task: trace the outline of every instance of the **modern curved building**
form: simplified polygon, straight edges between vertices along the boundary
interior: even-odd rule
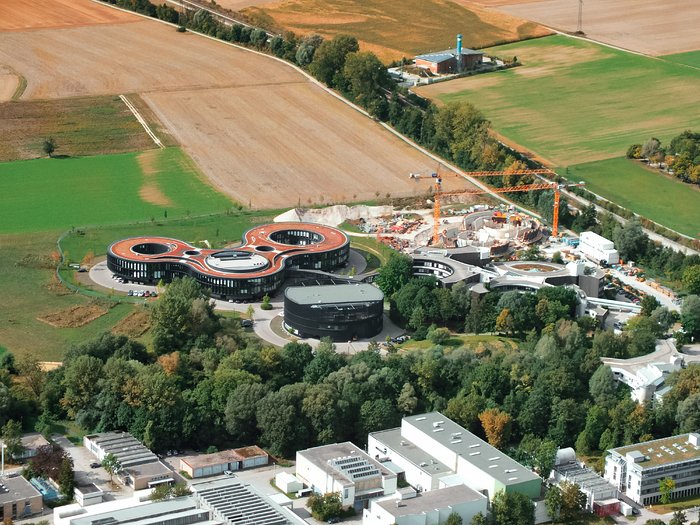
[[[297,336],[318,338],[329,337],[335,341],[346,341],[358,338],[366,339],[375,336],[381,332],[383,327],[384,296],[380,289],[370,284],[362,283],[345,283],[324,285],[296,286],[286,288],[284,302],[284,324],[286,329]]]
[[[349,240],[341,230],[321,225],[295,222],[269,224],[253,228],[244,233],[242,244],[236,248],[214,249],[200,249],[180,240],[163,237],[141,237],[125,239],[113,243],[108,249],[107,264],[110,271],[128,281],[146,284],[154,284],[160,281],[169,282],[178,277],[191,276],[209,290],[212,296],[223,299],[254,298],[275,292],[283,283],[288,269],[329,271],[346,264],[349,256]]]

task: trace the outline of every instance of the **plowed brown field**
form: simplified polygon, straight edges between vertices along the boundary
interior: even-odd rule
[[[589,38],[627,49],[650,55],[663,55],[700,49],[700,10],[697,0],[666,0],[662,2],[658,0],[585,0],[583,7],[583,30]],[[493,8],[498,11],[540,23],[559,30],[571,32],[577,30],[578,12],[578,2],[571,0],[537,0],[524,2],[520,0],[457,0],[461,3]]]
[[[245,204],[267,208],[336,201],[373,199],[378,195],[410,195],[427,190],[430,181],[411,182],[408,173],[435,170],[435,162],[321,89],[296,70],[277,61],[190,33],[179,33],[167,25],[142,19],[134,23],[0,33],[0,64],[7,64],[29,81],[22,99],[45,99],[104,94],[139,93],[218,189]]]
[[[298,81],[300,77],[295,71],[276,62],[190,33],[178,33],[172,28],[156,22],[140,19],[137,23],[108,26],[96,26],[57,30],[51,29],[26,32],[0,33],[0,64],[7,64],[28,80],[28,86],[22,98],[59,98],[84,95],[119,94],[133,92],[270,84]]]
[[[216,186],[246,205],[250,203],[254,207],[283,207],[289,205],[374,199],[377,194],[410,195],[428,190],[428,182],[420,184],[409,181],[408,174],[413,171],[427,171],[435,168],[434,162],[402,142],[387,131],[309,82],[261,87],[257,86],[209,90],[204,97],[200,91],[180,91],[176,93],[150,93],[143,96]]]
[[[137,21],[140,17],[114,9],[108,9],[88,0],[1,0],[0,5],[0,31],[20,31],[41,28],[61,28],[100,24],[114,24]]]

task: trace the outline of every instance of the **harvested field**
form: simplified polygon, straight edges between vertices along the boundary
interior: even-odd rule
[[[516,40],[549,34],[549,30],[520,18],[499,14],[474,6],[466,7],[449,0],[375,0],[370,3],[363,0],[286,0],[269,6],[248,8],[242,11],[254,20],[302,34],[317,33],[329,37],[339,34],[349,34],[357,37],[362,48],[374,52],[383,59],[388,61],[425,52],[445,49],[454,47],[456,34],[463,33],[465,47],[479,48]]]
[[[588,38],[649,55],[659,55],[683,52],[700,49],[700,10],[695,0],[666,0],[662,2],[655,0],[586,0],[583,9],[583,30]],[[553,28],[567,32],[577,31],[578,3],[571,0],[539,0],[523,2],[522,0],[461,0],[472,5],[491,7],[501,12],[537,22]]]
[[[28,80],[28,86],[21,99],[41,99],[93,95],[119,94],[159,90],[170,90],[272,84],[299,81],[302,77],[291,68],[283,66],[272,60],[188,33],[178,33],[171,27],[153,21],[141,20],[133,24],[24,32],[0,33],[0,64],[7,64]]]
[[[428,182],[417,183],[408,179],[407,173],[434,170],[434,162],[402,142],[378,125],[327,94],[311,82],[273,86],[208,90],[206,100],[199,92],[151,93],[144,96],[162,121],[166,123],[191,156],[219,189],[242,203],[258,207],[281,207],[302,204],[374,199],[377,194],[407,195],[428,190]]]
[[[127,23],[139,20],[137,16],[114,9],[107,9],[89,0],[1,0],[0,5],[0,31],[21,31],[42,28],[61,28],[87,25]]]
[[[119,335],[126,335],[132,338],[138,338],[150,329],[151,325],[149,313],[142,309],[138,309],[129,314],[112,328],[112,333]]]
[[[108,309],[93,303],[94,304],[79,305],[73,306],[67,309],[37,317],[38,320],[57,328],[75,328],[83,326],[108,313]]]
[[[0,103],[11,100],[20,84],[20,77],[17,75],[7,67],[0,66]]]
[[[44,156],[41,148],[43,139],[47,137],[54,137],[58,146],[57,154],[72,156],[89,156],[103,154],[137,151],[155,147],[152,141],[127,107],[117,96],[85,97],[63,99],[7,102],[0,104],[0,135],[3,139],[0,143],[0,161],[30,159]]]
[[[235,11],[239,11],[245,8],[250,7],[255,7],[269,4],[273,3],[278,0],[217,0],[216,3],[219,6],[223,8]]]

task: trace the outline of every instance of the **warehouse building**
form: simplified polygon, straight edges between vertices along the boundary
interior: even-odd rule
[[[474,516],[480,513],[485,516],[488,511],[488,499],[482,494],[464,485],[457,485],[420,494],[402,489],[402,497],[388,497],[372,501],[369,509],[365,509],[363,513],[363,525],[431,525],[445,522],[451,514],[455,513],[461,517],[464,524],[469,524]]]
[[[41,493],[25,479],[19,475],[15,477],[4,477],[0,478],[0,523],[25,518],[43,511],[43,505]]]
[[[366,507],[368,499],[394,494],[397,488],[397,475],[377,461],[351,442],[346,442],[316,447],[296,452],[296,477],[319,494],[338,492],[341,496],[342,506]]]
[[[358,338],[371,338],[380,333],[383,327],[384,295],[377,287],[366,283],[347,283],[343,284],[296,286],[286,288],[284,302],[284,326],[289,332],[300,337],[329,337],[335,341],[346,341]]]
[[[202,454],[195,456],[191,456],[180,459],[180,470],[188,474],[192,479],[221,474],[225,471],[235,471],[267,465],[269,461],[269,455],[262,449],[256,446],[247,447],[222,451],[210,454]]]
[[[659,482],[666,477],[675,480],[675,488],[671,495],[672,499],[686,498],[700,494],[700,433],[689,433],[671,437],[654,440],[609,450],[605,462],[604,478],[629,498],[641,505],[650,505],[658,502],[661,497]]]
[[[113,454],[117,459],[122,469],[119,474],[118,479],[135,490],[150,488],[163,483],[174,483],[173,472],[157,458],[158,457],[130,434],[126,432],[115,431],[88,435],[84,437],[84,445],[100,462],[109,454]]]
[[[491,498],[499,491],[522,493],[533,499],[540,497],[542,478],[437,411],[403,418],[401,427],[368,434],[368,453],[378,459],[389,461],[403,470],[406,481],[420,491],[425,492],[462,484]]]

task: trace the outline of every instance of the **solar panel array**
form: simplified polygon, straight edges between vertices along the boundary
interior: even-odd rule
[[[359,479],[382,476],[381,475],[380,471],[373,465],[364,458],[355,456],[348,456],[329,460],[329,464],[337,470],[341,472],[353,481]]]
[[[203,504],[213,511],[215,518],[222,520],[228,525],[292,525],[289,521],[258,495],[242,484],[233,484],[226,486],[220,486],[202,489],[197,489],[196,494]]]

